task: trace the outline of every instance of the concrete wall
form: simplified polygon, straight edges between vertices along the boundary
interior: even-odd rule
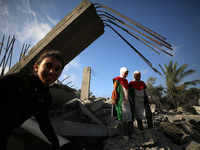
[[[83,71],[82,85],[81,90],[81,97],[79,98],[84,99],[88,99],[89,97],[90,90],[90,86],[91,72],[91,67],[85,67]]]

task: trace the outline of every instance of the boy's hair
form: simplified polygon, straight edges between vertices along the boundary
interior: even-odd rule
[[[38,60],[36,62],[39,66],[41,62],[47,57],[53,56],[54,57],[61,61],[62,66],[62,70],[63,69],[65,65],[64,66],[64,61],[60,53],[58,52],[60,51],[50,50],[45,52],[38,58]]]

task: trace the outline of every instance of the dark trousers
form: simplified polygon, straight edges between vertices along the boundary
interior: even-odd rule
[[[133,122],[122,122],[122,132],[123,136],[127,136],[132,137],[130,136],[134,133],[134,129]]]
[[[148,128],[153,128],[153,123],[152,118],[147,118],[147,122]],[[142,122],[142,120],[137,120],[138,127],[140,130],[141,131],[145,130],[144,129]]]
[[[7,144],[8,139],[11,134],[11,133],[15,128],[15,126],[8,124],[2,124],[1,122],[0,127],[0,150],[7,150],[6,146]]]
[[[144,129],[142,122],[142,120],[137,120],[138,127],[140,130],[141,131],[145,130]]]

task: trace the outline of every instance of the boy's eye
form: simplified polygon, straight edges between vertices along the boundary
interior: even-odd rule
[[[56,71],[61,71],[61,68],[58,68],[57,66]]]
[[[46,64],[45,67],[47,68],[51,68],[52,66],[52,64]]]

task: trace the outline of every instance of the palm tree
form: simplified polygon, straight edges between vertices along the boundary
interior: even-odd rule
[[[161,68],[165,76],[165,80],[167,88],[167,90],[172,98],[173,99],[174,107],[177,108],[179,106],[178,93],[179,92],[186,88],[189,85],[195,85],[199,83],[200,83],[200,80],[195,80],[186,82],[180,85],[179,84],[182,80],[184,78],[187,76],[192,74],[195,73],[195,70],[189,69],[191,70],[187,70],[185,69],[189,66],[186,64],[181,65],[178,69],[178,64],[176,61],[173,65],[173,61],[170,61],[168,65],[164,64],[164,70],[163,67],[160,65],[159,65]]]

